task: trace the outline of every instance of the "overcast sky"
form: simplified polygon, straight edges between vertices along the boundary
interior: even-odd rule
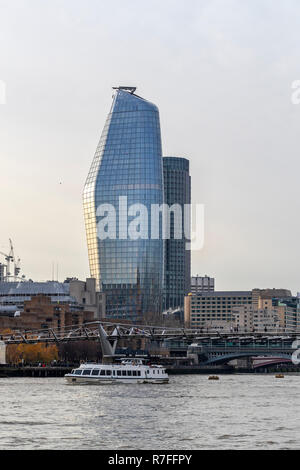
[[[291,104],[292,82],[300,78],[300,0],[0,0],[0,78],[6,85],[6,104],[0,104],[0,208],[1,214],[0,251],[7,251],[9,238],[13,239],[16,251],[22,260],[23,273],[35,280],[52,279],[52,262],[59,263],[59,280],[69,276],[84,278],[89,274],[82,206],[82,189],[111,103],[112,87],[122,84],[139,87],[137,93],[158,105],[161,116],[164,155],[186,156],[191,162],[193,203],[205,203],[205,245],[203,250],[193,254],[193,272],[215,276],[217,289],[251,289],[255,287],[282,287],[300,291],[299,258],[300,225],[299,214],[300,188],[299,184],[300,164],[300,106]]]

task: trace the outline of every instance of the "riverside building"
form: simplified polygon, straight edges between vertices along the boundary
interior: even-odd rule
[[[96,284],[95,279],[86,279],[86,281],[81,281],[75,278],[71,278],[63,282],[52,281],[42,282],[24,281],[26,282],[0,282],[0,316],[9,316],[13,317],[16,313],[26,311],[25,304],[34,300],[35,297],[42,296],[49,299],[50,303],[54,305],[68,305],[71,311],[88,311],[92,313],[92,319],[100,319],[105,317],[105,300],[102,294],[96,291]]]
[[[233,311],[236,325],[239,331],[257,331],[257,330],[269,332],[292,332],[300,327],[300,298],[291,296],[284,298],[259,298],[258,305],[254,304],[246,306],[242,306],[236,307]]]
[[[91,275],[97,282],[97,286],[106,296],[106,318],[137,320],[148,313],[160,313],[162,306],[162,294],[164,274],[164,245],[160,230],[156,239],[141,233],[139,238],[133,239],[129,237],[127,222],[128,207],[133,207],[138,204],[143,204],[149,213],[148,226],[151,225],[150,216],[152,203],[161,205],[164,201],[162,151],[159,110],[155,105],[135,94],[135,87],[117,87],[115,91],[112,106],[104,127],[84,189],[83,201],[89,260]],[[99,237],[99,223],[102,223],[107,213],[106,209],[112,207],[116,210],[113,216],[117,233],[109,233],[105,236]]]
[[[206,292],[198,293],[193,295],[192,293],[185,297],[185,323],[192,328],[206,328],[232,331],[236,330],[241,331],[265,330],[269,331],[279,329],[282,331],[293,331],[299,326],[299,299],[292,296],[291,291],[284,289],[254,289],[251,291],[224,291]]]
[[[185,317],[185,323],[192,328],[209,328],[226,329],[234,326],[233,308],[239,305],[252,305],[252,291],[215,291],[213,292],[204,292],[193,295],[193,293],[185,297],[185,307],[184,311]]]

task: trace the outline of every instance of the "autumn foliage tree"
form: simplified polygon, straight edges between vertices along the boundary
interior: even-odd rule
[[[48,345],[41,343],[35,344],[26,344],[12,345],[8,345],[6,355],[7,363],[17,364],[22,362],[27,363],[37,363],[35,362],[49,363],[54,360],[58,360],[58,349],[56,345],[52,344]]]
[[[59,355],[58,352],[58,347],[54,344],[35,343],[37,344],[11,344],[7,345],[6,354],[6,362],[10,364],[18,364],[22,362],[27,363],[34,363],[38,362],[45,363],[49,363],[55,360],[58,360]],[[12,335],[15,333],[9,329],[0,329],[0,335]]]

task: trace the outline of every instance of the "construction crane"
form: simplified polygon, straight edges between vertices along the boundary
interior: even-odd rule
[[[11,245],[10,252],[8,255],[2,252],[0,252],[1,255],[5,257],[6,265],[6,278],[10,276],[11,276],[10,268],[10,264],[14,261],[14,257],[12,248],[11,239],[10,242]]]
[[[19,275],[21,269],[20,268],[20,258],[15,257],[14,252],[13,244],[11,239],[9,239],[10,249],[10,250],[9,254],[6,254],[0,251],[0,255],[4,256],[6,263],[5,268],[6,266],[6,276],[3,278],[7,281],[9,281],[11,277],[15,280]],[[14,265],[14,271],[12,275],[11,271],[11,266],[12,262]]]
[[[14,258],[14,274],[15,278],[18,278],[21,270],[20,264],[21,262],[20,258]]]
[[[20,269],[20,264],[21,260],[15,256],[14,251],[13,245],[11,239],[9,239],[10,247],[10,253],[12,257],[14,265],[14,277],[15,279],[18,278],[21,268]]]

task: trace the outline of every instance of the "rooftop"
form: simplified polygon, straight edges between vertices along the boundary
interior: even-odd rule
[[[252,296],[252,291],[212,291],[208,292],[200,292],[196,294],[192,295],[195,297],[243,297],[248,296],[248,297]]]
[[[58,296],[68,296],[70,291],[70,287],[68,283],[62,283],[54,281],[40,282],[35,282],[28,281],[24,282],[0,282],[0,297],[7,296],[23,296],[43,294],[47,295]]]

